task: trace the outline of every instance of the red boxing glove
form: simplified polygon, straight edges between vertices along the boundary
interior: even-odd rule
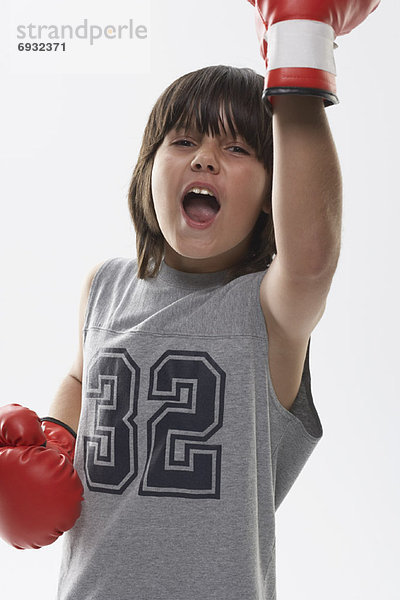
[[[381,0],[248,0],[256,9],[256,27],[261,46],[260,50],[266,65],[266,72],[263,99],[267,101],[267,106],[270,111],[274,95],[290,94],[318,96],[323,98],[325,107],[339,102],[336,92],[336,69],[333,53],[337,45],[334,41],[337,36],[347,34],[365,20],[369,14],[377,8]]]
[[[42,424],[36,413],[17,404],[11,404],[0,408],[0,537],[16,548],[21,549],[33,548],[37,549],[54,542],[64,532],[72,528],[81,513],[81,503],[83,499],[83,486],[72,464],[75,445],[75,434],[68,426],[54,419],[42,419]]]

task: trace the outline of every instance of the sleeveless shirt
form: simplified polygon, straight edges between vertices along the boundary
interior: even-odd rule
[[[309,364],[309,342],[299,391],[289,412],[278,400],[271,381],[268,360],[268,335],[258,295],[265,271],[244,275],[224,285],[225,271],[201,274],[181,272],[163,262],[156,278],[137,279],[137,259],[119,257],[106,260],[95,275],[90,290],[83,329],[84,353],[81,414],[74,463],[85,489],[82,513],[74,527],[63,536],[63,550],[57,599],[67,600],[275,600],[275,513],[324,433],[312,397]]]

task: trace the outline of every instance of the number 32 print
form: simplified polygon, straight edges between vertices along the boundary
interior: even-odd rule
[[[85,396],[86,402],[94,404],[94,422],[91,434],[83,436],[86,484],[90,490],[105,493],[121,494],[138,476],[138,435],[147,435],[147,457],[138,491],[139,496],[165,496],[220,499],[221,460],[222,447],[208,442],[223,425],[225,383],[225,373],[207,352],[168,350],[150,367],[147,401],[163,402],[161,406],[147,422],[147,432],[138,431],[137,423],[141,370],[125,348],[101,348],[92,359],[87,371]]]

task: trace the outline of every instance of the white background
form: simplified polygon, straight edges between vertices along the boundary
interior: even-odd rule
[[[350,34],[337,39],[339,47],[335,52],[339,105],[326,109],[341,161],[344,184],[344,207],[342,251],[324,316],[311,337],[312,392],[325,431],[322,441],[277,513],[277,587],[279,600],[353,600],[398,599],[399,481],[399,394],[395,383],[399,366],[398,268],[399,248],[399,95],[396,89],[398,66],[398,27],[400,12],[397,0],[383,0],[378,10]],[[44,416],[59,384],[73,361],[78,339],[78,301],[84,276],[93,265],[111,256],[135,255],[134,231],[127,208],[127,191],[147,117],[157,97],[170,82],[183,73],[211,64],[250,66],[263,73],[253,21],[253,8],[244,0],[154,0],[151,4],[150,36],[151,68],[149,74],[111,75],[17,75],[1,73],[1,262],[2,403],[16,402],[29,406]],[[3,597],[55,599],[62,540],[42,550],[19,551],[0,541],[0,584]],[[82,15],[91,17],[88,2],[82,2]],[[2,34],[8,21],[2,21]]]

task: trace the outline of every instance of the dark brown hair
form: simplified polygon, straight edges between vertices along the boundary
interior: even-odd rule
[[[155,154],[166,136],[172,128],[187,128],[193,124],[201,134],[218,135],[222,124],[220,111],[223,107],[231,134],[239,133],[255,151],[257,157],[271,175],[271,187],[268,195],[271,199],[273,154],[272,133],[272,121],[262,100],[263,78],[252,69],[218,65],[206,67],[184,75],[172,83],[160,96],[152,109],[145,129],[138,159],[132,177],[128,194],[129,209],[136,233],[136,244],[138,263],[138,278],[156,277],[163,258],[165,240],[158,223],[154,208],[151,187],[151,176]],[[261,212],[253,229],[248,253],[241,261],[229,269],[225,283],[245,274],[265,270],[272,261],[276,251],[271,202],[271,214]]]

